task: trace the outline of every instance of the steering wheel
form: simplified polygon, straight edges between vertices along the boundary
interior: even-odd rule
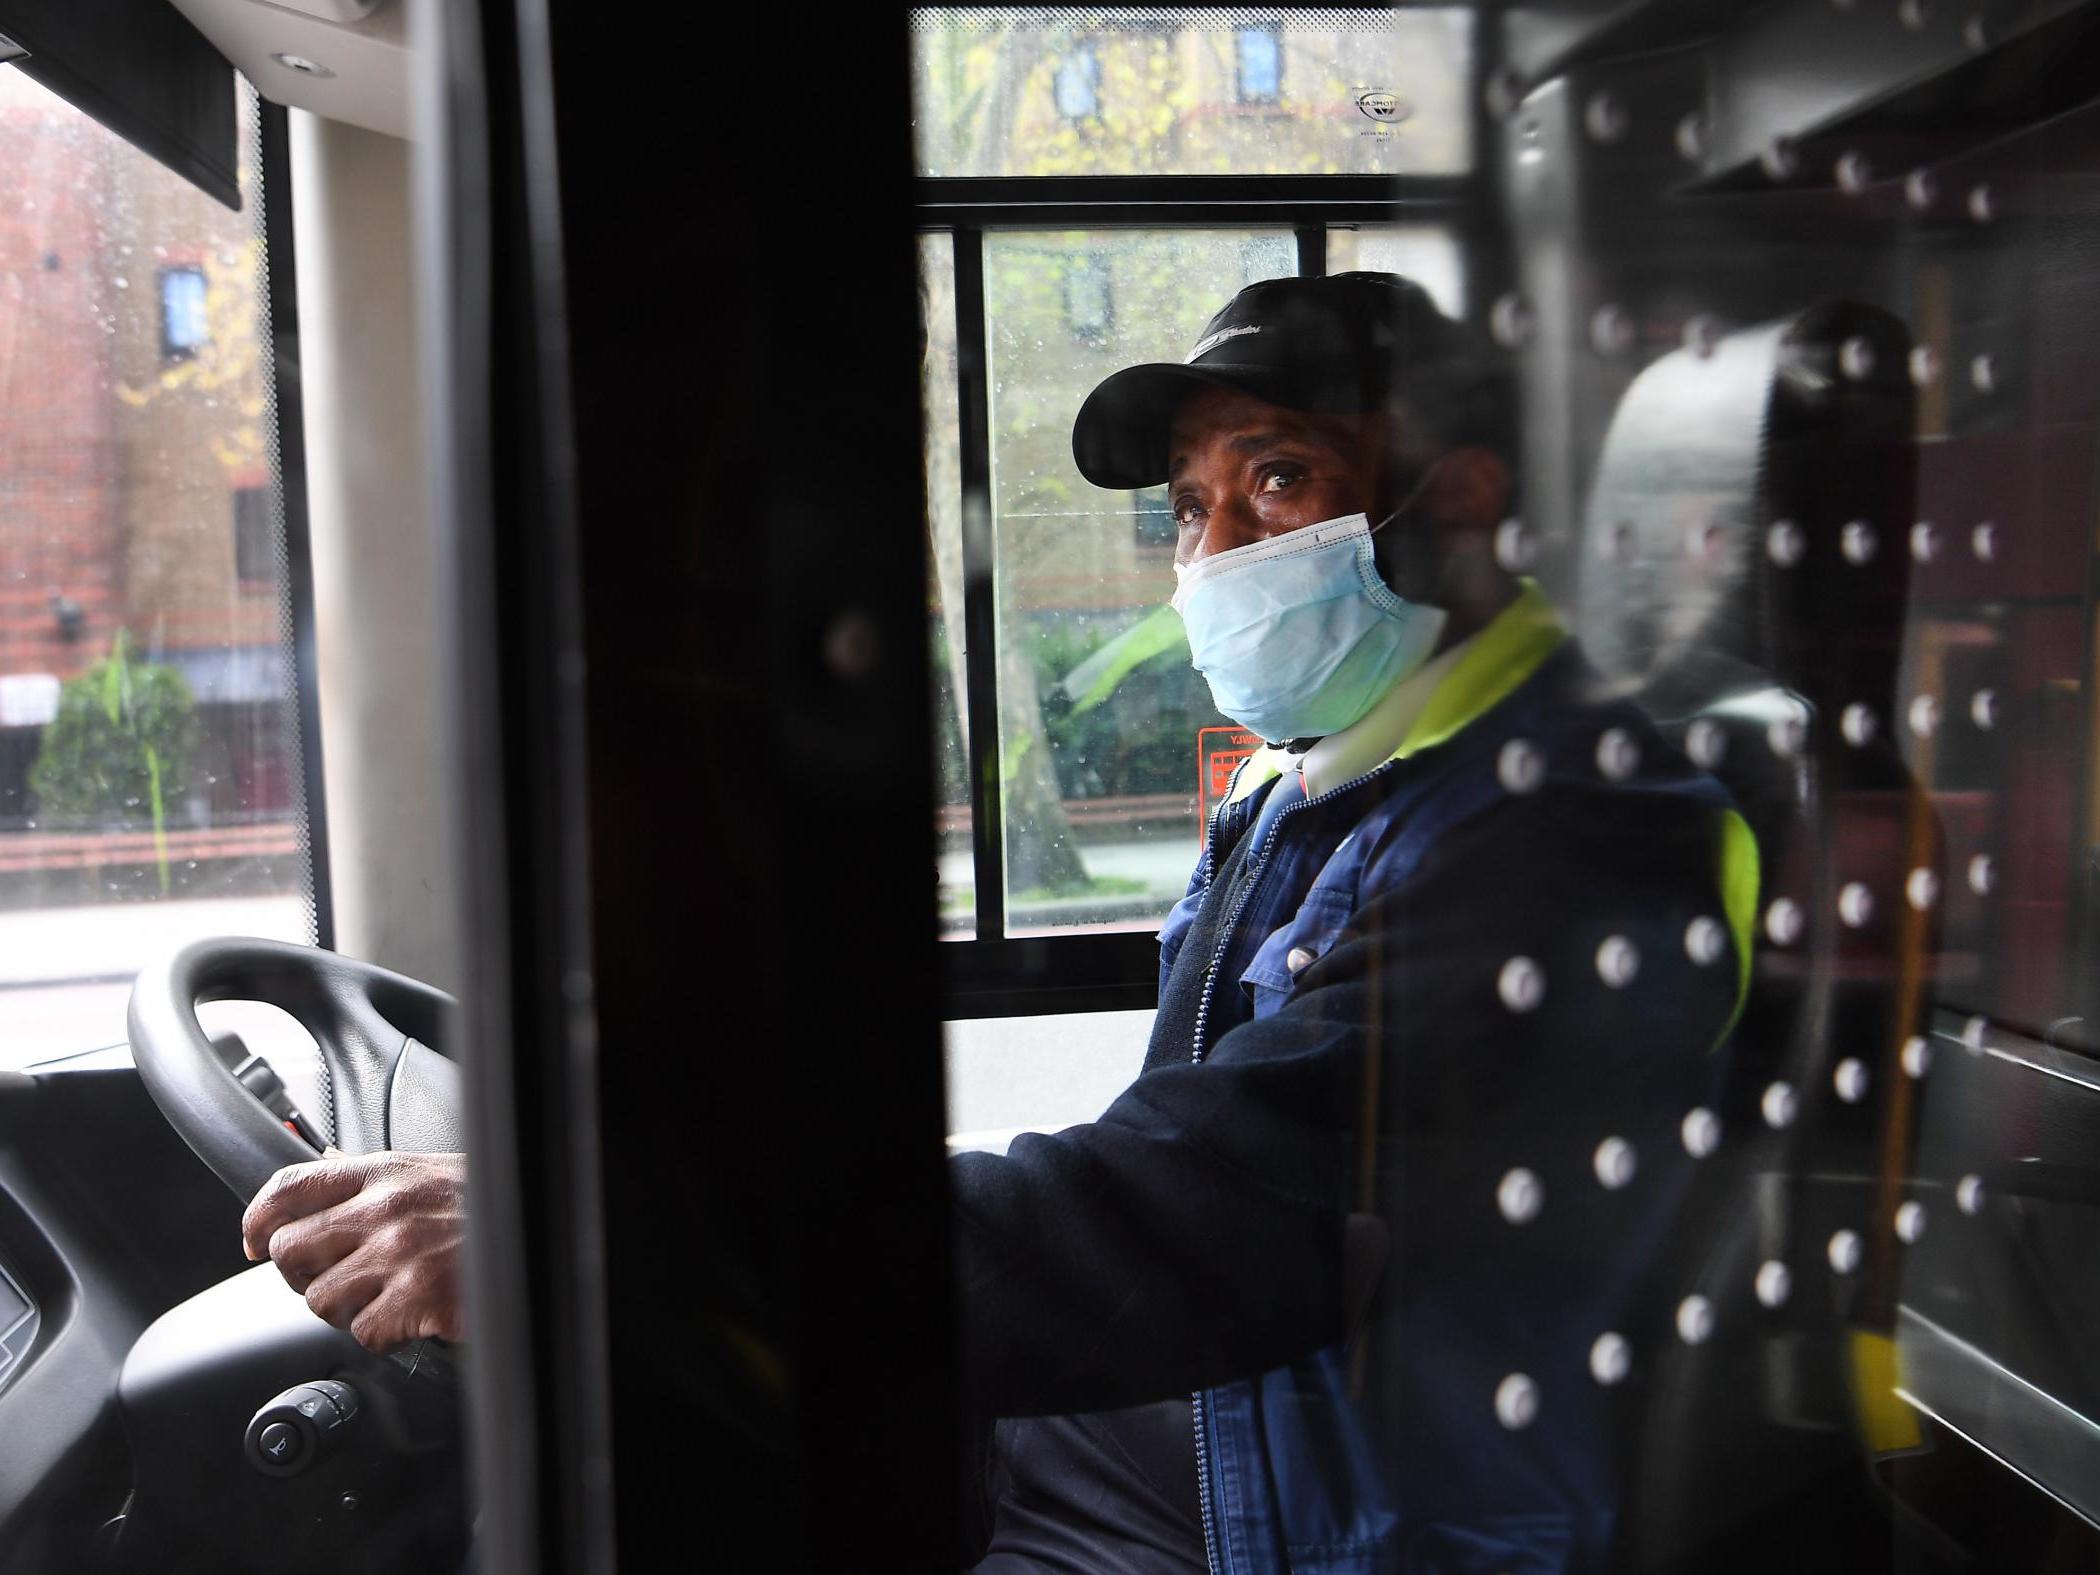
[[[194,942],[138,974],[128,1007],[128,1035],[141,1078],[168,1121],[200,1159],[246,1204],[279,1168],[319,1158],[313,1147],[269,1111],[227,1067],[196,1017],[199,1003],[229,999],[260,1001],[280,1007],[311,1033],[321,1050],[326,1108],[320,1114],[324,1136],[347,1154],[389,1149],[425,1152],[457,1151],[464,1147],[459,1067],[432,1047],[450,1038],[457,1002],[440,990],[393,972],[312,947],[252,938],[217,938]]]

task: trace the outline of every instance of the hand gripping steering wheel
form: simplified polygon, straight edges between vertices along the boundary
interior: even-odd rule
[[[130,998],[127,1023],[135,1061],[146,1087],[171,1125],[205,1164],[246,1204],[279,1168],[318,1159],[317,1151],[260,1103],[225,1064],[197,1019],[198,1004],[225,999],[261,1001],[282,1008],[312,1034],[320,1049],[333,1121],[324,1120],[324,1135],[346,1154],[388,1149],[439,1153],[464,1149],[459,1067],[431,1046],[451,1040],[457,1003],[443,992],[407,977],[316,948],[251,938],[217,938],[194,942],[139,973]]]

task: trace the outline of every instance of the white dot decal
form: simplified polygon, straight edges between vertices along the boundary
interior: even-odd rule
[[[1788,180],[1797,172],[1799,165],[1799,155],[1792,140],[1781,136],[1775,139],[1762,150],[1759,157],[1761,166],[1768,177],[1775,182]]]
[[[1590,324],[1590,336],[1593,347],[1600,355],[1615,356],[1623,354],[1632,346],[1635,336],[1635,325],[1630,313],[1614,305],[1606,305],[1598,309],[1592,316]]]
[[[1919,738],[1930,737],[1936,732],[1940,713],[1937,700],[1932,695],[1919,695],[1913,699],[1908,708],[1907,716],[1911,731]]]
[[[1986,522],[1978,525],[1971,531],[1971,548],[1973,556],[1979,561],[1987,563],[1994,562],[1997,556],[1998,532],[1995,523]]]
[[[1939,876],[1929,868],[1921,867],[1911,871],[1906,879],[1905,886],[1906,899],[1912,908],[1921,912],[1929,911],[1937,902],[1940,892]]]
[[[1697,112],[1685,114],[1677,123],[1674,132],[1674,143],[1680,157],[1689,162],[1697,163],[1703,159],[1706,143],[1706,132],[1702,117]]]
[[[1761,1114],[1767,1125],[1776,1130],[1783,1129],[1792,1124],[1798,1113],[1798,1097],[1792,1087],[1784,1082],[1773,1082],[1763,1093],[1760,1103]]]
[[[1989,1023],[1985,1017],[1978,1015],[1966,1019],[1961,1036],[1962,1042],[1971,1055],[1981,1056],[1987,1047]]]
[[[1621,140],[1627,132],[1630,117],[1623,101],[1613,93],[1601,91],[1592,95],[1585,105],[1584,122],[1590,137],[1601,144],[1614,144]]]
[[[1803,916],[1799,905],[1791,899],[1782,897],[1774,900],[1768,907],[1765,924],[1767,934],[1774,943],[1782,946],[1791,945],[1799,938],[1803,925]]]
[[[1846,1103],[1858,1103],[1865,1095],[1869,1081],[1869,1074],[1863,1062],[1856,1058],[1846,1058],[1837,1065],[1833,1073],[1833,1084],[1838,1097]]]
[[[1877,717],[1871,707],[1861,703],[1854,703],[1845,707],[1841,714],[1840,725],[1841,732],[1848,743],[1855,747],[1864,747],[1873,741],[1878,729]]]
[[[1849,928],[1861,928],[1870,922],[1874,911],[1874,902],[1871,890],[1862,883],[1853,882],[1845,885],[1840,892],[1838,907],[1841,920]]]
[[[1536,1218],[1543,1204],[1543,1187],[1537,1176],[1528,1169],[1518,1167],[1506,1172],[1498,1186],[1496,1194],[1498,1207],[1505,1219],[1514,1224],[1525,1224]]]
[[[1832,1269],[1841,1274],[1852,1274],[1859,1267],[1863,1253],[1862,1243],[1856,1232],[1847,1229],[1835,1232],[1828,1241],[1827,1257]]]
[[[1545,763],[1539,751],[1527,741],[1519,739],[1507,742],[1497,755],[1497,777],[1506,791],[1521,795],[1535,791],[1544,780]]]
[[[1909,538],[1910,549],[1913,560],[1920,564],[1930,563],[1936,558],[1939,548],[1938,532],[1930,522],[1918,522],[1912,526]]]
[[[1766,542],[1767,555],[1774,564],[1783,568],[1792,567],[1799,562],[1805,550],[1805,539],[1799,527],[1788,521],[1780,521],[1771,526],[1767,533]]]
[[[1606,730],[1599,739],[1596,756],[1599,771],[1608,781],[1623,782],[1637,770],[1640,760],[1639,745],[1625,729],[1612,728]]]
[[[1717,1149],[1721,1138],[1721,1123],[1714,1113],[1704,1107],[1697,1107],[1688,1113],[1682,1121],[1680,1131],[1683,1144],[1688,1154],[1695,1159],[1708,1157]]]
[[[1978,1214],[1983,1206],[1985,1196],[1983,1180],[1975,1174],[1968,1174],[1959,1179],[1955,1194],[1957,1207],[1964,1214],[1972,1217]]]
[[[1976,727],[1982,730],[1989,730],[1995,727],[1998,713],[1997,696],[1993,690],[1984,689],[1976,692],[1971,701],[1969,710],[1971,719]]]
[[[1706,1297],[1695,1294],[1685,1298],[1678,1306],[1675,1321],[1679,1336],[1687,1345],[1699,1345],[1710,1337],[1714,1326],[1714,1316],[1711,1304]]]
[[[1863,381],[1871,376],[1875,368],[1877,359],[1873,344],[1865,337],[1855,336],[1847,339],[1841,344],[1839,352],[1839,369],[1846,378],[1853,381]]]
[[[1792,758],[1799,755],[1805,746],[1807,738],[1807,721],[1798,711],[1790,709],[1775,719],[1767,727],[1767,737],[1770,748],[1781,758]]]
[[[1906,1075],[1913,1079],[1921,1079],[1929,1072],[1932,1056],[1931,1046],[1925,1037],[1914,1035],[1907,1038],[1901,1052],[1901,1064]]]
[[[1600,1385],[1611,1386],[1623,1381],[1631,1369],[1631,1350],[1627,1341],[1617,1333],[1607,1332],[1594,1341],[1590,1351],[1589,1364],[1592,1375]]]
[[[1531,337],[1533,318],[1529,307],[1520,297],[1508,293],[1495,301],[1490,314],[1490,330],[1497,343],[1507,349],[1514,349],[1522,346]]]
[[[1539,1403],[1537,1387],[1529,1377],[1520,1373],[1512,1373],[1504,1378],[1495,1390],[1494,1405],[1497,1418],[1505,1428],[1514,1431],[1528,1427],[1536,1419]]]
[[[1976,392],[1987,395],[1994,392],[1998,381],[1996,364],[1992,355],[1986,352],[1976,355],[1970,363],[1970,376],[1972,385]]]
[[[1755,1278],[1754,1287],[1757,1300],[1768,1309],[1777,1309],[1788,1300],[1791,1290],[1791,1274],[1786,1265],[1778,1260],[1769,1260],[1760,1266]]]
[[[1638,973],[1639,961],[1638,950],[1633,942],[1622,936],[1610,936],[1599,945],[1595,960],[1598,975],[1608,987],[1621,988],[1630,983]]]
[[[1495,554],[1499,566],[1509,573],[1525,573],[1535,565],[1537,558],[1536,545],[1529,530],[1520,520],[1512,518],[1505,521],[1498,527],[1495,538]]]
[[[1841,550],[1846,560],[1856,566],[1864,566],[1874,558],[1878,547],[1878,535],[1868,522],[1855,520],[1846,524],[1841,531]]]
[[[1524,1013],[1536,1009],[1543,999],[1545,984],[1543,971],[1529,958],[1518,956],[1507,960],[1498,974],[1497,988],[1504,1005],[1513,1012]]]
[[[1600,1184],[1608,1190],[1620,1190],[1633,1180],[1637,1166],[1637,1157],[1631,1144],[1620,1137],[1607,1137],[1598,1147],[1593,1156],[1593,1169]]]
[[[1904,184],[1905,201],[1914,211],[1921,212],[1929,210],[1937,201],[1937,182],[1930,170],[1920,168],[1912,171],[1906,176]]]
[[[1993,219],[1995,212],[1994,198],[1988,184],[1978,184],[1970,189],[1965,206],[1970,217],[1976,223],[1988,223]]]
[[[1898,1238],[1906,1244],[1914,1244],[1923,1236],[1926,1225],[1926,1212],[1923,1205],[1913,1200],[1902,1203],[1896,1211],[1894,1218],[1894,1229]]]
[[[1995,868],[1992,860],[1988,854],[1978,854],[1971,858],[1967,867],[1968,884],[1973,892],[1980,896],[1989,895],[1995,884]]]
[[[1727,738],[1725,730],[1717,721],[1702,718],[1692,723],[1686,733],[1686,751],[1690,759],[1702,769],[1710,771],[1719,767],[1725,757]]]
[[[1726,949],[1727,934],[1723,925],[1713,917],[1702,916],[1692,920],[1686,928],[1685,949],[1690,960],[1699,966],[1707,966],[1719,960]]]

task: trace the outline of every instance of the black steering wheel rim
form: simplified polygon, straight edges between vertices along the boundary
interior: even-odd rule
[[[196,941],[142,970],[133,986],[126,1020],[135,1063],[151,1096],[178,1134],[245,1204],[279,1168],[319,1158],[314,1149],[267,1110],[227,1068],[196,1016],[198,1004],[227,999],[262,1001],[286,1011],[316,1039],[333,1096],[333,1142],[347,1154],[391,1148],[426,1152],[461,1148],[458,1069],[436,1048],[453,1040],[454,998],[423,982],[317,948],[256,938],[230,937]]]

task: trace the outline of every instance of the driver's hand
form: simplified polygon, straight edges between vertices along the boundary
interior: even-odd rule
[[[270,1259],[318,1317],[350,1334],[374,1353],[384,1353],[424,1338],[464,1339],[461,1256],[465,1222],[464,1155],[381,1152],[285,1167],[272,1176],[250,1204],[242,1221],[243,1247],[250,1260]]]

